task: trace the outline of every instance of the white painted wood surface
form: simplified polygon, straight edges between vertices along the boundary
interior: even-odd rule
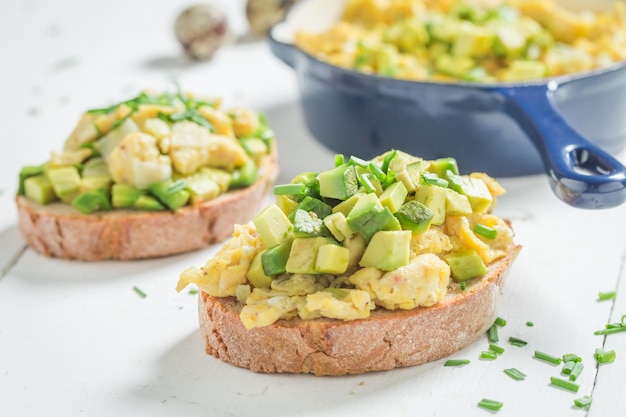
[[[497,213],[512,220],[523,249],[508,278],[498,314],[509,322],[499,332],[505,353],[492,362],[478,359],[488,345],[486,337],[453,356],[472,360],[469,365],[458,368],[443,367],[443,360],[417,367],[349,377],[323,378],[301,375],[263,375],[236,368],[205,355],[197,326],[196,297],[173,291],[179,273],[188,266],[203,264],[217,248],[156,260],[94,264],[47,259],[26,248],[17,230],[13,199],[19,167],[47,159],[49,150],[58,149],[83,110],[134,95],[140,88],[169,88],[172,75],[187,89],[224,97],[227,105],[243,104],[264,110],[279,136],[283,181],[303,170],[316,170],[332,164],[332,154],[314,143],[303,127],[293,73],[270,54],[265,42],[242,42],[223,48],[212,62],[193,64],[182,58],[172,32],[173,19],[186,3],[151,0],[125,1],[15,0],[1,6],[0,21],[1,90],[0,115],[2,123],[0,171],[0,416],[226,416],[486,416],[495,415],[475,406],[484,397],[504,402],[497,416],[623,416],[626,393],[626,334],[594,337],[593,332],[626,314],[626,289],[624,263],[626,248],[626,206],[604,211],[581,211],[567,207],[553,197],[543,176],[502,180],[509,193],[501,198]],[[571,352],[582,356],[585,365],[577,395],[549,385],[550,376],[557,376],[560,368],[532,359],[535,349],[557,355]],[[245,31],[241,1],[225,1],[237,34]],[[596,347],[617,351],[617,361],[597,368],[593,356]],[[593,404],[588,411],[573,408],[573,399],[593,394]],[[512,366],[527,374],[526,381],[513,381],[501,371]],[[618,290],[616,301],[597,302],[598,291]],[[510,335],[529,341],[526,347],[515,347],[506,342]],[[135,285],[148,294],[144,300],[132,290]]]

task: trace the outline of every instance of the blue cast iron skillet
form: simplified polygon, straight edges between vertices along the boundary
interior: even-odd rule
[[[336,0],[303,0],[290,10],[286,20],[275,26],[270,33],[269,40],[272,52],[294,70],[297,76],[303,113],[307,127],[318,141],[335,152],[370,158],[389,149],[398,149],[429,159],[448,156],[455,157],[464,172],[483,171],[495,177],[512,177],[546,172],[552,189],[561,200],[577,208],[593,209],[608,208],[620,205],[626,200],[626,168],[610,154],[619,152],[626,142],[626,62],[589,72],[524,83],[498,84],[443,83],[408,81],[365,74],[325,63],[293,46],[293,32],[301,27],[309,30],[317,28],[316,18],[336,19],[344,2]]]

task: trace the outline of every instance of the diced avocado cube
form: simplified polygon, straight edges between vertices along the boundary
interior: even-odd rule
[[[357,193],[359,186],[356,172],[353,165],[348,164],[344,164],[329,170],[320,173],[318,177],[320,190],[320,194],[322,197],[345,200]]]
[[[264,141],[259,138],[251,137],[249,138],[243,138],[239,140],[242,146],[246,152],[254,161],[257,166],[261,164],[263,158],[267,153],[267,147]]]
[[[479,254],[474,250],[467,250],[445,255],[444,260],[449,264],[453,278],[459,282],[465,281],[483,275],[488,272],[487,268]]]
[[[111,188],[112,180],[109,176],[90,176],[81,178],[79,187],[79,191],[81,194],[85,192],[90,191],[101,189],[109,190]]]
[[[270,288],[273,278],[265,273],[263,266],[262,260],[262,256],[265,251],[262,251],[254,257],[248,270],[246,274],[247,278],[254,287],[259,288]]]
[[[493,198],[485,182],[478,178],[474,178],[467,176],[462,176],[451,174],[449,174],[450,186],[451,189],[467,197],[471,205],[473,212],[478,213],[485,213],[490,208],[493,201]]]
[[[353,235],[353,232],[348,223],[345,216],[342,212],[337,212],[331,214],[323,219],[324,224],[331,233],[335,239],[340,242]]]
[[[444,158],[439,158],[435,160],[431,161],[428,171],[429,171],[435,174],[439,177],[447,180],[447,172],[450,171],[454,174],[459,175],[459,170],[458,165],[456,159],[449,157]]]
[[[56,195],[63,201],[69,203],[79,194],[80,180],[80,176],[76,167],[72,166],[62,166],[64,167],[47,168],[45,171],[46,175],[51,182]]]
[[[385,42],[391,43],[397,46],[400,51],[411,53],[423,46],[429,41],[429,34],[423,22],[417,18],[411,19],[404,19],[389,27],[383,35]]]
[[[388,220],[381,221],[377,215],[383,212],[384,208],[378,198],[375,194],[366,194],[358,200],[346,218],[351,229],[356,233],[361,233],[368,241],[375,232],[382,229]]]
[[[507,69],[502,72],[501,76],[504,81],[519,81],[544,78],[547,72],[547,68],[545,64],[539,61],[521,60],[514,60]]]
[[[332,207],[324,202],[318,199],[313,197],[307,196],[298,204],[298,209],[303,210],[309,212],[313,212],[317,215],[320,220],[332,213]]]
[[[77,197],[72,200],[71,205],[82,213],[84,214],[88,214],[98,210],[111,210],[111,205],[108,194],[108,190],[102,189],[98,189],[96,190],[88,191],[78,195]]]
[[[406,172],[408,176],[411,180],[416,189],[421,182],[421,178],[422,174],[431,166],[429,161],[422,160],[415,162],[411,163],[406,166]]]
[[[395,214],[396,217],[404,230],[409,230],[416,234],[422,233],[429,228],[434,215],[432,211],[423,204],[415,200],[411,200],[401,206],[399,210]]]
[[[408,192],[406,188],[402,182],[395,182],[385,189],[383,193],[380,195],[379,199],[382,205],[388,208],[394,214],[404,203],[407,196]]]
[[[172,210],[176,210],[186,205],[190,198],[190,192],[186,190],[187,184],[185,180],[181,179],[176,181],[168,180],[159,182],[152,184],[148,187],[151,193],[159,199],[165,205]]]
[[[520,56],[523,54],[526,48],[526,39],[523,33],[514,27],[509,25],[503,25],[496,30],[496,34],[493,43],[492,48],[497,55],[510,58]]]
[[[280,274],[286,272],[286,267],[289,259],[293,241],[288,239],[283,241],[279,244],[262,252],[261,256],[261,260],[264,273],[269,276]]]
[[[154,197],[146,195],[140,195],[134,202],[132,207],[139,210],[148,211],[160,211],[165,210],[166,207],[157,199]]]
[[[221,192],[219,184],[210,177],[202,175],[193,175],[186,178],[186,189],[190,192],[191,196],[190,195],[191,200],[194,204],[215,199]]]
[[[235,188],[246,187],[252,185],[257,180],[258,174],[258,170],[254,161],[249,157],[245,164],[232,172],[232,175],[230,183],[230,187]]]
[[[22,168],[19,174],[19,178],[18,193],[20,195],[25,195],[24,181],[28,178],[36,176],[44,175],[44,165],[40,165],[38,166],[26,166]]]
[[[394,270],[409,263],[410,249],[410,244],[412,233],[406,229],[401,231],[380,231],[373,236],[366,249],[359,263],[363,267],[373,267],[385,271],[389,271]]]
[[[325,244],[319,247],[315,263],[315,270],[320,273],[343,274],[347,269],[349,264],[350,252],[347,248],[333,244]]]
[[[446,189],[446,215],[457,216],[466,216],[472,214],[472,207],[470,203],[468,198],[464,195],[460,194],[455,191],[451,189]]]
[[[490,51],[494,37],[494,33],[489,28],[477,26],[468,22],[464,22],[459,25],[459,29],[453,41],[451,50],[453,57],[481,57]]]
[[[272,248],[278,245],[282,242],[287,239],[292,229],[292,225],[289,219],[276,204],[271,204],[266,207],[257,215],[253,221],[264,243],[267,248]]]
[[[286,272],[291,273],[296,273],[313,274],[317,273],[315,266],[319,247],[330,243],[329,239],[322,237],[310,237],[306,238],[294,238],[286,265]]]
[[[298,207],[299,203],[293,199],[289,196],[285,195],[277,195],[276,197],[275,204],[288,216],[295,211]]]
[[[88,177],[97,176],[111,176],[108,169],[108,165],[104,159],[100,157],[90,158],[85,164],[82,171],[82,178]]]
[[[135,203],[139,197],[145,194],[145,192],[136,188],[136,187],[126,184],[119,184],[117,183],[112,185],[112,203],[113,207],[118,208],[131,208],[135,206]]]
[[[202,167],[195,176],[199,176],[208,178],[212,180],[218,184],[222,193],[227,191],[231,183],[232,175],[228,172],[224,170],[216,168],[208,167]]]
[[[42,175],[37,175],[35,176],[30,176],[25,179],[23,183],[24,191],[25,196],[30,199],[39,204],[44,205],[57,200],[57,197],[53,189],[52,184],[46,176]]]
[[[419,186],[419,181],[414,181],[415,170],[414,169],[421,165],[414,165],[410,173],[407,168],[408,166],[422,161],[422,159],[411,155],[404,152],[396,151],[396,156],[389,162],[389,168],[395,175],[396,181],[403,183],[409,193],[413,192]]]
[[[415,196],[415,200],[425,205],[433,214],[431,224],[436,225],[441,225],[445,221],[447,192],[445,188],[434,185],[423,184],[417,189]]]
[[[318,217],[314,212],[308,212],[301,209],[295,209],[293,221],[293,237],[308,237],[319,236],[323,230],[323,220]]]
[[[333,213],[340,212],[345,216],[349,216],[348,215],[359,199],[363,197],[366,193],[357,193],[350,197],[346,200],[341,202],[336,205],[332,208]]]
[[[361,259],[366,248],[367,244],[364,237],[360,234],[354,234],[347,238],[342,242],[343,246],[349,250],[350,254],[349,268],[355,268],[358,264]]]
[[[375,212],[366,222],[360,225],[358,230],[356,231],[361,233],[368,242],[376,232],[383,230],[401,230],[402,228],[400,223],[397,218],[393,215],[389,209],[385,207],[380,211]]]
[[[397,231],[402,230],[402,227],[399,221],[388,209],[389,208],[385,208],[383,212],[389,212],[384,214],[384,216],[387,220],[387,221],[384,225],[381,230],[393,231]]]
[[[448,75],[458,78],[464,78],[467,73],[468,73],[475,67],[476,63],[472,58],[465,56],[453,57],[448,54],[440,54],[435,61],[435,68],[442,73]]]

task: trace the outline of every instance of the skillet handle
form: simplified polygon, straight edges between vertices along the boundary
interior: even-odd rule
[[[280,40],[281,38],[281,34],[286,33],[285,20],[271,28],[268,38],[271,51],[277,57],[290,67],[294,68],[295,62],[294,58],[295,54],[295,46],[291,43]]]
[[[520,125],[526,132],[541,155],[553,192],[563,201],[574,207],[586,209],[597,209],[614,207],[626,202],[626,168],[616,159],[608,153],[582,136],[568,124],[554,106],[553,97],[559,85],[553,81],[545,85],[533,85],[511,88],[503,87],[495,90],[506,98],[505,109]]]

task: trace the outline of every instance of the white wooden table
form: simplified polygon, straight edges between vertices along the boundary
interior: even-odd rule
[[[509,192],[500,199],[497,213],[512,220],[523,250],[509,275],[499,313],[508,323],[499,331],[505,353],[492,362],[478,359],[488,345],[487,336],[452,357],[472,360],[469,365],[457,368],[443,367],[444,360],[416,367],[349,377],[321,378],[305,375],[264,375],[232,367],[205,354],[197,325],[196,297],[174,291],[178,275],[185,267],[203,265],[216,247],[165,259],[130,262],[83,263],[44,258],[26,247],[17,229],[13,202],[20,166],[46,161],[50,150],[59,149],[83,110],[134,96],[142,88],[169,89],[174,76],[185,89],[223,97],[227,105],[243,104],[265,111],[279,138],[283,182],[302,170],[317,170],[332,164],[332,154],[315,143],[305,130],[298,105],[294,74],[271,55],[265,41],[237,42],[222,49],[212,62],[192,63],[182,57],[172,31],[174,18],[187,3],[161,0],[57,1],[9,0],[0,5],[0,93],[1,144],[0,171],[0,417],[56,416],[344,416],[487,416],[493,413],[476,407],[482,397],[504,402],[497,416],[626,416],[626,333],[603,337],[592,333],[626,314],[625,260],[626,250],[626,206],[602,211],[580,211],[564,205],[553,196],[543,175],[501,180]],[[577,353],[586,365],[579,379],[580,391],[576,394],[550,386],[550,376],[558,376],[561,368],[533,359],[535,349],[553,354]],[[241,1],[225,1],[235,33],[246,32]],[[597,367],[592,354],[599,347],[617,352],[616,362]],[[592,394],[594,400],[589,410],[575,409],[573,399]],[[513,381],[502,370],[513,366],[528,375],[524,381]],[[616,300],[597,302],[598,292],[617,290]],[[528,346],[514,347],[506,341],[511,335],[528,341]],[[148,296],[142,299],[132,289],[139,286]]]

